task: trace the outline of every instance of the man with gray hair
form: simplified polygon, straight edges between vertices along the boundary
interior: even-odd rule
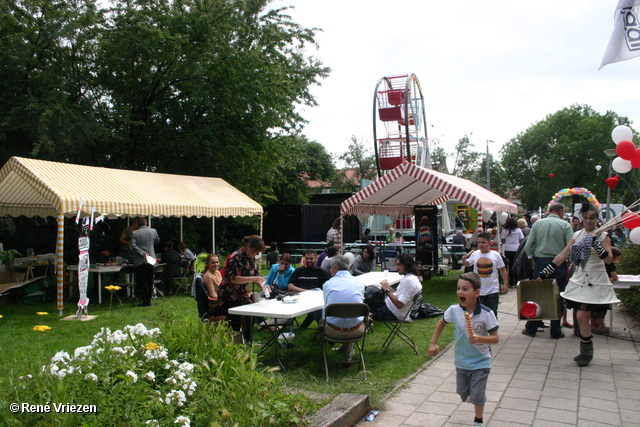
[[[323,284],[323,294],[326,308],[333,303],[364,303],[364,283],[353,277],[349,270],[349,259],[342,255],[335,255],[330,262],[330,270],[332,278]],[[344,319],[332,317],[324,318],[324,314],[320,325],[324,327],[326,335],[338,339],[345,339],[356,338],[366,333],[362,317],[350,319]],[[342,349],[345,363],[350,364],[354,353],[353,343],[344,343]]]
[[[531,279],[537,279],[544,268],[548,266],[558,254],[562,252],[573,238],[573,231],[571,225],[564,220],[565,206],[557,202],[549,207],[549,215],[542,219],[535,221],[527,238],[526,244],[524,249],[528,258],[533,259],[534,265]],[[562,263],[550,278],[556,279],[560,293],[564,291],[568,281],[566,263]],[[558,339],[564,337],[560,320],[552,320],[550,331],[551,338]],[[522,333],[531,337],[535,336],[538,328],[543,324],[539,321],[528,321]],[[561,309],[565,310],[562,298],[558,297]]]

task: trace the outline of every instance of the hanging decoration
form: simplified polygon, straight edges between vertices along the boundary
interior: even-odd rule
[[[608,187],[612,192],[618,184],[619,182],[619,175],[615,175],[617,176],[610,177],[606,179],[605,178],[605,182]]]
[[[559,191],[553,196],[552,200],[548,203],[548,208],[557,203],[564,197],[576,195],[584,196],[590,202],[596,206],[599,211],[600,209],[600,204],[594,194],[589,190],[585,188],[579,187],[573,188],[566,188]]]
[[[550,179],[553,179],[555,175],[553,173],[549,173],[548,175]]]
[[[628,126],[620,125],[614,128],[611,135],[613,141],[616,145],[615,151],[618,156],[612,161],[611,166],[617,173],[621,174],[629,172],[634,168],[640,168],[640,149],[637,149],[635,145],[632,141],[633,137],[633,132]]]

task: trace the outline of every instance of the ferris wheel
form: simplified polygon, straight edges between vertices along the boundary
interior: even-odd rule
[[[394,168],[404,162],[414,163],[421,166],[431,168],[431,162],[428,144],[424,99],[418,79],[415,74],[402,74],[404,75],[387,76],[380,79],[376,85],[373,109],[373,132],[378,178],[386,171]]]

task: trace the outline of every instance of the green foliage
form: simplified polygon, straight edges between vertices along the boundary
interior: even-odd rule
[[[143,425],[150,419],[150,425],[208,425],[212,422],[221,425],[254,426],[270,425],[279,426],[303,425],[304,411],[311,408],[307,398],[301,395],[296,396],[299,405],[286,405],[289,398],[278,386],[271,369],[258,366],[257,357],[248,347],[235,343],[227,326],[210,326],[193,320],[168,323],[162,330],[148,329],[141,324],[118,331],[103,330],[95,335],[91,345],[77,348],[72,355],[63,351],[58,352],[42,371],[10,380],[11,391],[7,396],[7,401],[40,404],[70,402],[79,405],[96,405],[96,413],[62,413],[55,411],[44,413],[19,412],[13,416],[6,414],[7,422],[17,421],[29,425],[48,423],[61,426],[90,425]],[[270,396],[263,401],[255,399],[256,403],[247,403],[247,397]]]
[[[14,249],[10,249],[6,250],[0,251],[0,264],[4,266],[8,272],[13,272],[15,265],[15,258],[21,256],[20,252]]]
[[[268,0],[157,0],[112,1],[107,8],[98,8],[93,0],[17,0],[0,4],[0,163],[12,155],[33,156],[44,159],[127,169],[222,177],[259,201],[274,199],[270,180],[247,179],[248,175],[263,177],[280,165],[281,158],[273,155],[285,143],[279,136],[298,133],[304,122],[297,109],[299,105],[316,105],[308,88],[330,72],[318,59],[307,55],[308,49],[315,47],[315,29],[305,28],[291,21],[285,9],[267,10]]]
[[[377,173],[375,161],[375,157],[370,151],[365,144],[352,135],[350,143],[346,151],[339,155],[338,159],[344,162],[346,168],[354,170],[354,176],[350,177],[343,173],[337,174],[332,185],[338,192],[352,192],[360,190],[360,184],[363,179],[370,180],[375,180]]]
[[[277,138],[280,142],[278,150],[271,155],[277,163],[276,167],[262,178],[272,183],[274,202],[281,204],[303,204],[308,202],[310,195],[309,181],[331,181],[335,173],[335,168],[331,156],[322,145],[315,141],[311,141],[301,135],[283,136]]]
[[[640,245],[630,244],[623,248],[620,261],[616,266],[618,274],[636,275],[640,274]],[[616,290],[616,293],[626,308],[636,317],[640,316],[640,288],[636,287],[633,287],[629,289],[620,289]]]
[[[452,174],[459,177],[470,179],[479,168],[481,164],[480,162],[481,158],[479,153],[471,150],[472,144],[467,134],[458,141],[455,147],[454,160],[454,164]]]
[[[592,191],[602,203],[606,198],[605,175],[598,176],[594,166],[601,164],[605,171],[609,161],[603,151],[609,148],[614,148],[611,138],[611,130],[618,124],[629,124],[627,117],[621,117],[610,111],[603,115],[584,105],[573,105],[548,116],[505,144],[502,151],[502,163],[511,188],[516,189],[524,205],[529,209],[546,206],[556,192],[562,188],[585,187]],[[566,204],[571,207],[575,201],[567,199]],[[585,199],[576,197],[576,203]],[[554,174],[553,178],[548,177],[550,173]]]

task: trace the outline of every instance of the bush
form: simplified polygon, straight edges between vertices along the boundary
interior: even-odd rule
[[[619,264],[616,266],[618,274],[635,275],[640,274],[640,245],[629,244],[623,248],[621,258]],[[617,290],[617,294],[625,307],[629,310],[631,314],[637,317],[640,316],[640,288],[636,287],[627,290],[623,289]]]
[[[6,397],[0,398],[5,425],[28,426],[52,425],[59,426],[192,426],[296,426],[305,424],[304,414],[316,411],[313,405],[304,395],[286,395],[276,383],[272,368],[265,368],[258,364],[257,357],[249,348],[234,343],[232,332],[224,325],[208,327],[197,321],[168,322],[161,333],[159,328],[147,329],[142,323],[113,332],[104,327],[95,337],[90,345],[77,348],[71,355],[63,351],[56,353],[40,371],[10,380]],[[19,411],[11,414],[7,409],[10,402],[24,402],[50,408],[49,412]],[[60,405],[87,405],[88,413],[60,412]]]

